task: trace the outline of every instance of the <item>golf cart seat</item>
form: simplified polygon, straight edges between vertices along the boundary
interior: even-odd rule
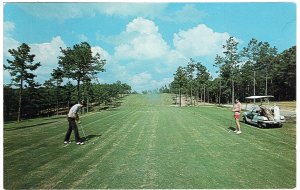
[[[261,110],[261,115],[267,117],[269,121],[274,121],[274,117],[272,112],[270,110],[263,106],[260,106]]]

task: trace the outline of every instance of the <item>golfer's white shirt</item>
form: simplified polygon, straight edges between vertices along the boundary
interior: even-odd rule
[[[68,114],[68,117],[75,118],[76,118],[76,114],[81,107],[81,104],[74,104],[76,105],[72,106]]]

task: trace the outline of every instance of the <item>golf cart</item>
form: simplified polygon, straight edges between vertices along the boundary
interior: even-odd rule
[[[247,109],[247,103],[246,105],[246,109],[247,111],[243,113],[243,119],[244,123],[249,124],[255,125],[261,128],[270,127],[281,127],[283,126],[283,122],[285,122],[285,117],[281,115],[280,116],[280,111],[279,107],[275,105],[271,107],[269,105],[269,98],[273,98],[275,96],[252,96],[244,98],[247,100],[252,100],[255,102],[256,100],[260,100],[260,105],[255,104],[251,106],[250,105],[250,109]],[[268,106],[266,106],[262,105],[263,101],[263,100],[267,101]]]

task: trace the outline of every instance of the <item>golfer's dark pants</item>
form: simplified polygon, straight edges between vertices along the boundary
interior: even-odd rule
[[[78,129],[76,123],[75,118],[68,117],[69,127],[66,134],[64,142],[65,141],[69,141],[71,133],[72,133],[72,130],[74,130],[75,140],[76,142],[80,142],[80,139]]]

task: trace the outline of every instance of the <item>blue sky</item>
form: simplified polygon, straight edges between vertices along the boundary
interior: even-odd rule
[[[230,36],[234,36],[239,42],[239,48],[245,47],[252,38],[269,43],[277,48],[279,53],[292,46],[296,45],[296,4],[284,2],[280,3],[258,3],[253,2],[247,3],[206,3],[200,2],[184,3],[180,2],[172,3],[161,2],[157,3],[79,3],[15,3],[11,2],[4,5],[3,54],[4,63],[11,58],[7,50],[18,47],[21,43],[26,43],[32,48],[31,52],[36,55],[36,61],[40,61],[42,65],[35,73],[39,76],[35,79],[41,84],[50,77],[51,70],[58,66],[58,57],[60,53],[60,47],[64,48],[69,47],[86,40],[91,46],[94,53],[99,52],[107,62],[105,66],[106,72],[99,73],[98,77],[102,83],[112,83],[119,80],[132,86],[133,90],[139,91],[155,89],[171,82],[178,66],[186,66],[190,58],[202,62],[215,77],[216,70],[213,66],[215,56],[222,53],[222,45]],[[10,83],[10,76],[8,71],[4,71],[4,84]]]

